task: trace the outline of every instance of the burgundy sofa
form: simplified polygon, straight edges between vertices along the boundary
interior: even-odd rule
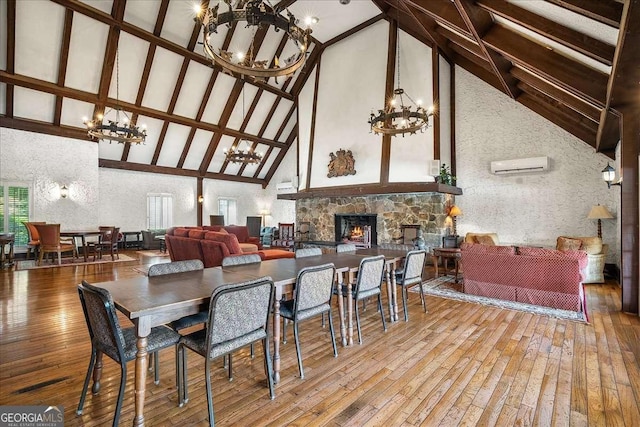
[[[493,246],[464,243],[461,246],[461,265],[464,279],[463,284],[465,293],[544,306],[561,309],[587,313],[586,303],[582,281],[583,277],[582,272],[587,262],[586,251],[562,251],[538,248],[520,247],[516,254],[516,248],[511,246]]]
[[[172,261],[177,261],[193,259],[199,259],[203,262],[205,267],[211,267],[220,266],[223,258],[230,256],[252,253],[256,253],[260,255],[263,260],[279,258],[287,258],[296,256],[293,252],[278,250],[243,251],[236,235],[231,233],[209,230],[215,226],[206,226],[204,227],[173,227],[167,230],[165,237],[166,246]]]

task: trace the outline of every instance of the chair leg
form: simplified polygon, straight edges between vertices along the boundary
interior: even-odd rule
[[[250,346],[250,355],[252,359],[255,357],[254,348],[254,344],[253,342]]]
[[[287,333],[287,325],[289,321],[288,319],[284,318],[283,321],[282,340],[282,341],[285,345],[287,342],[287,337],[286,339]]]
[[[386,327],[386,323],[382,305],[382,301],[381,294],[378,294],[378,310],[380,313],[382,321],[384,331],[386,332],[387,328]]]
[[[293,322],[294,332],[294,341],[295,341],[297,357],[300,376],[301,379],[304,379],[304,373],[303,368],[300,348],[299,341],[298,326],[298,322],[294,320]]]
[[[214,413],[213,400],[211,383],[210,372],[210,363],[208,356],[205,364],[206,387],[207,399],[208,406],[209,422],[210,426],[214,426]]]
[[[358,302],[354,300],[355,311],[356,323],[358,335],[358,341],[359,345],[362,345],[361,328],[360,322],[360,318],[358,306]]]
[[[421,281],[419,285],[420,287],[421,301],[423,308],[424,312],[427,313],[426,299],[424,293],[422,283]]]
[[[40,265],[41,265],[42,260],[44,253],[44,251],[42,250],[40,250],[37,262],[38,267]]]
[[[407,291],[405,286],[402,286],[403,307],[404,310],[405,322],[408,322],[408,316],[407,297]]]
[[[181,374],[183,381],[182,399],[183,405],[187,403],[189,399],[188,394],[188,387],[187,364],[187,350],[182,346],[181,362],[182,370]]]
[[[275,394],[273,380],[273,371],[270,353],[270,348],[268,340],[268,336],[262,340],[263,349],[263,353],[265,358],[265,366],[267,379],[270,395],[271,400],[275,400]]]
[[[126,362],[121,362],[121,376],[120,387],[116,407],[113,423],[113,426],[116,427],[119,425],[119,419],[122,406],[125,389],[127,375]]]
[[[334,328],[332,320],[332,314],[330,309],[328,312],[328,319],[330,330],[331,337],[334,354],[334,357],[337,357],[338,355],[336,343],[335,334]]]
[[[77,415],[82,415],[83,408],[90,379],[92,375],[96,359],[96,351],[92,347],[92,352],[90,361],[89,365],[85,379],[79,403],[76,412]]]
[[[154,364],[153,362],[154,376],[154,382],[157,386],[158,385],[160,381],[159,376],[159,356],[158,352],[154,352],[153,355]]]
[[[233,381],[233,377],[232,362],[232,355],[233,354],[229,353],[228,358],[228,379],[230,382]]]
[[[58,265],[61,265],[61,251],[59,250],[58,249],[57,254]]]

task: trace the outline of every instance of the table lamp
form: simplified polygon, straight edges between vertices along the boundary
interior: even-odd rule
[[[450,208],[449,212],[449,216],[452,218],[453,230],[453,235],[457,237],[456,222],[456,217],[462,215],[462,211],[455,205],[454,205]]]
[[[588,215],[588,219],[597,219],[598,223],[596,224],[598,225],[597,234],[599,238],[602,238],[601,219],[611,219],[613,218],[612,214],[608,211],[606,207],[598,204],[598,205],[592,207]]]

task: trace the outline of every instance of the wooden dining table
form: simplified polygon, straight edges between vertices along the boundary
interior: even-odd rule
[[[86,238],[92,236],[99,236],[102,232],[98,230],[93,229],[89,230],[70,230],[60,231],[60,237],[69,237],[73,238],[75,244],[77,238],[81,238],[81,244],[84,260],[84,262],[87,262],[88,256],[88,247]]]

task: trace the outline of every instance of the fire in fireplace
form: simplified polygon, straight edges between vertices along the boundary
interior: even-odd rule
[[[377,245],[377,214],[335,214],[335,240],[338,242],[345,242],[354,243],[359,246],[366,247],[373,245]]]

